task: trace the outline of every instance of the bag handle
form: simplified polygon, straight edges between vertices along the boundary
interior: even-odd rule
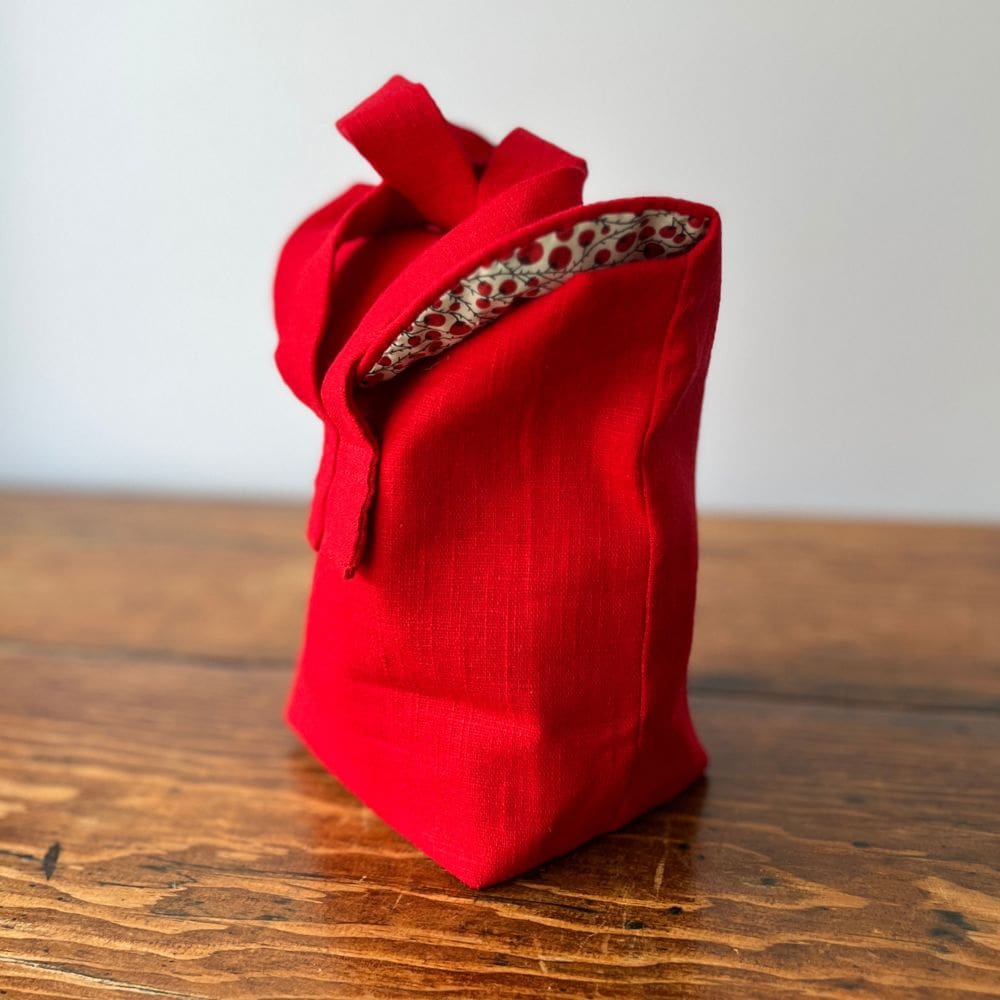
[[[515,129],[495,149],[473,133],[448,123],[424,88],[396,75],[336,125],[381,174],[389,190],[399,192],[426,220],[447,229],[440,239],[407,265],[383,291],[334,358],[320,385],[321,406],[337,429],[336,464],[317,483],[316,537],[325,536],[323,550],[341,567],[345,577],[352,576],[361,562],[367,537],[367,520],[376,489],[380,444],[354,393],[365,367],[362,359],[380,350],[388,334],[397,332],[406,317],[421,305],[428,292],[482,248],[541,219],[580,204],[587,169],[585,161],[523,129]],[[335,518],[327,522],[326,509],[338,512]]]
[[[324,507],[338,514],[327,526],[332,532],[325,542],[325,551],[342,569],[345,577],[351,577],[362,560],[367,536],[367,522],[376,489],[380,445],[355,396],[356,384],[387,341],[425,301],[429,292],[489,244],[534,222],[579,203],[585,168],[580,160],[573,163],[549,168],[510,185],[488,200],[407,266],[381,294],[330,364],[320,390],[323,408],[338,427],[339,439],[335,473],[325,483]]]
[[[485,154],[490,145],[466,130],[459,129],[447,121],[425,87],[395,74],[378,90],[337,121],[336,128],[365,158],[388,184],[406,197],[427,221],[448,230],[471,212],[476,204],[478,181],[470,154]]]
[[[452,148],[459,148],[463,140],[474,151],[476,140],[484,148],[478,177],[466,155],[461,156],[473,179],[472,204],[452,202],[452,223],[437,241],[409,264],[384,289],[324,375],[324,382],[335,385],[340,381],[334,369],[357,366],[360,359],[378,355],[385,347],[385,324],[394,322],[403,329],[402,315],[419,307],[420,300],[453,265],[508,232],[513,232],[541,218],[581,203],[587,168],[586,161],[523,128],[513,129],[495,148],[477,136],[446,121],[425,88],[396,75],[337,124],[349,139],[354,133],[357,114],[367,130],[392,113],[414,135],[440,127],[438,138],[447,133]],[[401,134],[386,130],[374,137],[386,158],[381,163],[406,159],[409,182],[434,171],[434,163],[411,157],[407,160],[397,145]],[[435,192],[444,191],[449,181],[444,175],[434,177]],[[408,124],[402,121],[408,114],[413,116]],[[369,159],[374,165],[379,157],[372,155]],[[354,377],[358,381],[364,372],[357,372]],[[342,125],[350,119],[346,132]]]
[[[587,175],[587,162],[523,128],[515,128],[495,148],[479,183],[477,207],[498,197],[516,185],[534,180],[544,184],[544,179],[555,172],[565,172],[572,178],[568,195],[570,201],[580,202],[582,195],[582,187]],[[560,204],[553,207],[554,212],[564,206]]]

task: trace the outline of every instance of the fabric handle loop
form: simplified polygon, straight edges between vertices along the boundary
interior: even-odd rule
[[[388,184],[405,196],[428,222],[449,229],[472,212],[477,200],[478,180],[470,157],[477,137],[453,126],[446,120],[425,87],[397,75],[335,123],[338,130],[368,161]]]
[[[580,204],[587,170],[585,161],[523,129],[514,130],[494,148],[474,134],[448,123],[424,87],[397,75],[336,124],[340,131],[380,173],[389,189],[402,195],[423,218],[448,230],[413,260],[385,288],[331,362],[320,389],[323,408],[338,429],[336,470],[326,485],[325,509],[331,514],[324,529],[315,524],[316,533],[325,535],[324,549],[343,569],[345,578],[353,575],[363,557],[367,533],[367,521],[378,478],[379,442],[355,396],[356,387],[376,355],[429,293],[459,265],[487,246],[543,218]]]

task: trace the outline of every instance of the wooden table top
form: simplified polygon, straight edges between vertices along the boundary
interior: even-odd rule
[[[481,893],[465,888],[388,828],[315,764],[281,720],[311,569],[300,506],[0,494],[0,998],[299,998],[952,997],[1000,995],[1000,528],[706,518],[692,686],[694,718],[713,758],[708,778],[672,803],[521,878]]]

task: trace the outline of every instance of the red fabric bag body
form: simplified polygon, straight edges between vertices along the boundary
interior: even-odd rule
[[[287,709],[288,721],[325,766],[403,836],[471,887],[481,887],[517,875],[673,797],[701,775],[707,759],[691,725],[686,694],[697,564],[694,468],[702,396],[720,295],[720,220],[712,207],[674,198],[640,197],[583,205],[584,162],[520,128],[496,145],[445,121],[424,88],[396,76],[337,124],[385,179],[379,185],[356,185],[304,221],[284,245],[276,277],[277,364],[290,387],[323,421],[326,437],[307,534],[317,554],[305,639]]]

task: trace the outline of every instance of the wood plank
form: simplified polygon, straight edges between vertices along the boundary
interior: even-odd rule
[[[703,554],[692,673],[697,689],[915,705],[1000,709],[1000,526],[874,522],[712,518],[703,520]]]
[[[694,690],[906,704],[1000,709],[1000,527],[749,519],[709,517],[702,521],[702,562],[692,681]],[[0,638],[15,641],[273,661],[282,668],[295,658],[313,557],[302,538],[305,509],[301,505],[16,494],[0,494]]]
[[[290,661],[300,637],[313,554],[304,539],[305,505],[155,499],[139,497],[0,493],[0,638],[38,643],[117,648],[136,652],[177,653]]]
[[[332,998],[337,997],[693,997],[994,996],[1000,977],[1000,820],[1000,724],[989,712],[932,713],[702,694],[695,701],[696,718],[714,757],[709,778],[673,803],[525,877],[483,893],[468,891],[382,824],[302,752],[278,717],[288,676],[270,665],[145,660],[96,653],[59,658],[10,652],[0,662],[0,987],[10,997]]]

